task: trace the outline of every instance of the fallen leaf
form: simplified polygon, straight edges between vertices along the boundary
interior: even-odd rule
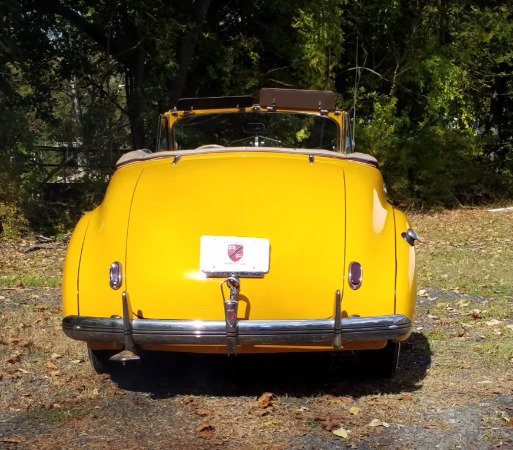
[[[17,337],[12,337],[7,340],[8,345],[9,344],[12,344],[17,345],[21,347],[27,348],[28,347],[31,345],[31,342],[25,339],[24,339]]]
[[[482,318],[481,310],[477,309],[473,309],[468,313],[468,317],[469,316],[474,319],[478,319]]]
[[[349,411],[352,415],[356,415],[355,416],[359,414],[360,410],[358,407],[354,406],[350,408]]]
[[[213,432],[214,431],[214,427],[208,422],[204,421],[198,425],[197,430],[199,432],[205,431],[209,431]]]
[[[378,405],[382,403],[382,401],[379,396],[373,396],[375,397],[371,397],[366,401],[370,404]]]
[[[486,323],[486,325],[491,326],[495,326],[500,324],[501,323],[500,321],[496,319],[493,319],[484,323]]]
[[[411,401],[413,400],[413,396],[410,394],[403,394],[401,398],[400,399],[400,400]]]
[[[327,400],[331,402],[335,402],[340,403],[340,402],[345,403],[352,401],[347,397],[341,396],[335,396],[331,394],[327,394],[323,397]]]
[[[387,423],[378,419],[374,419],[366,426],[375,427],[382,426],[386,428],[388,428],[390,425]]]
[[[22,437],[17,435],[13,435],[13,436],[3,439],[2,438],[2,442],[9,443],[13,443],[15,444],[22,443],[26,440]]]
[[[269,392],[264,392],[257,400],[257,404],[260,409],[264,409],[272,405],[273,398],[274,396],[273,394]]]
[[[328,419],[321,421],[320,424],[321,428],[327,431],[330,431],[337,427],[339,427],[340,423],[340,419],[338,418],[328,418]]]
[[[187,396],[182,399],[182,404],[186,405],[187,404],[193,403],[194,401],[194,397],[190,396]]]
[[[275,420],[274,419],[266,421],[261,425],[266,426],[273,426],[278,424],[279,423]]]
[[[209,440],[213,438],[215,429],[211,423],[206,419],[202,419],[204,420],[197,426],[196,430],[198,431],[200,438]]]
[[[16,379],[20,378],[20,376],[18,372],[14,371],[2,371],[1,374],[3,378],[10,379]]]
[[[209,416],[213,414],[213,411],[211,410],[206,409],[202,408],[197,408],[194,412],[199,415],[202,416]]]
[[[199,437],[206,440],[211,440],[214,436],[214,432],[210,430],[203,430],[199,432]]]
[[[502,413],[501,417],[506,421],[508,425],[513,426],[513,416],[510,417],[506,412],[502,412]]]
[[[343,438],[346,439],[348,438],[348,434],[350,431],[345,429],[342,427],[341,427],[333,430],[332,431],[333,434],[335,435]]]

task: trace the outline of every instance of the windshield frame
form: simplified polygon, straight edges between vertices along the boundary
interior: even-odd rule
[[[303,149],[323,149],[337,152],[339,146],[340,126],[339,122],[325,115],[315,114],[309,112],[252,110],[250,111],[229,111],[182,115],[173,124],[171,135],[173,146],[176,150],[192,150],[201,146],[245,147],[254,148],[265,147]]]
[[[263,114],[280,113],[297,113],[309,115],[326,117],[334,121],[338,126],[338,132],[336,148],[330,151],[346,154],[354,152],[350,129],[350,119],[348,113],[335,107],[335,94],[328,91],[308,91],[281,89],[266,89],[261,89],[260,96],[261,104],[251,104],[251,97],[247,96],[239,97],[203,97],[179,100],[175,108],[161,115],[161,122],[160,131],[157,137],[157,151],[179,151],[175,142],[174,127],[182,118],[207,114],[242,113],[259,113]],[[241,145],[249,150],[259,148]],[[290,149],[295,147],[281,147]],[[274,147],[269,145],[265,147]]]

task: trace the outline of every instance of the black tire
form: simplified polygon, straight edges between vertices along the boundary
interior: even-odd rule
[[[400,343],[389,342],[383,349],[375,350],[364,350],[360,351],[360,359],[364,369],[370,376],[374,376],[382,378],[390,378],[394,376],[397,371],[400,353]]]
[[[94,350],[88,347],[88,356],[91,364],[94,370],[100,374],[113,372],[114,363],[108,359],[115,354],[115,351],[107,350]]]

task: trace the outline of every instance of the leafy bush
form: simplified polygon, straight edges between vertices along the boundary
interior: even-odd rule
[[[366,98],[375,101],[372,115],[366,119],[359,119],[356,130],[357,150],[370,153],[378,158],[390,197],[394,201],[405,206],[420,208],[453,207],[460,204],[476,204],[494,201],[513,195],[513,175],[510,166],[501,159],[500,169],[494,162],[493,158],[485,154],[486,144],[472,129],[452,127],[448,125],[412,124],[409,116],[396,114],[395,99],[373,95]]]

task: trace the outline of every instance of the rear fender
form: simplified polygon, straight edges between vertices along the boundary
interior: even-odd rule
[[[344,275],[344,288],[342,304],[343,314],[365,316],[393,314],[394,310],[394,289],[395,275],[394,222],[393,209],[386,199],[383,188],[383,181],[380,173],[376,168],[366,164],[351,163],[347,165],[345,172],[347,213],[346,222],[346,251]],[[349,266],[353,262],[359,262],[362,267],[362,282],[360,287],[353,289],[349,286],[348,279]]]
[[[85,237],[79,266],[80,270],[78,284],[80,294],[79,303],[79,315],[92,315],[100,317],[109,317],[113,315],[122,315],[122,293],[126,288],[126,239],[133,193],[142,171],[140,165],[122,167],[114,175],[111,180],[102,204],[91,213],[89,224]],[[114,261],[122,264],[122,283],[117,290],[111,288],[109,282],[109,267]]]
[[[409,244],[402,236],[411,226],[404,213],[395,209],[394,211],[396,234],[396,281],[395,304],[395,313],[404,315],[408,317],[413,321],[416,298],[416,274],[415,251],[414,246]]]
[[[88,212],[81,218],[75,228],[67,249],[63,273],[62,292],[63,312],[64,316],[79,314],[79,301],[78,282],[80,266],[80,262],[84,241],[93,212]]]

